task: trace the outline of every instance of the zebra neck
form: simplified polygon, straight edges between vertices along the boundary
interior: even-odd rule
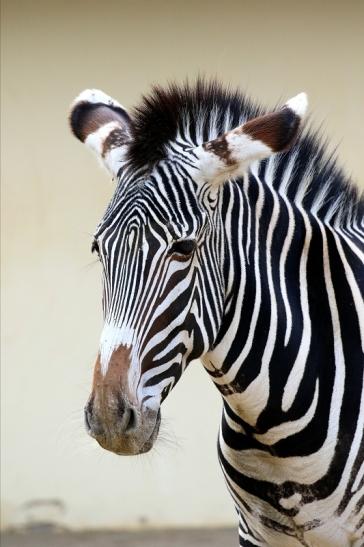
[[[256,430],[267,430],[284,421],[293,420],[312,411],[318,400],[318,380],[321,373],[332,375],[337,357],[329,346],[334,347],[333,317],[335,305],[329,295],[327,285],[333,286],[341,280],[335,279],[329,265],[329,247],[336,254],[335,234],[310,212],[293,203],[257,176],[251,175],[243,181],[229,183],[225,186],[221,212],[225,233],[225,306],[223,320],[214,349],[204,357],[204,364],[232,411]],[[347,290],[350,301],[350,288],[343,286],[341,290]],[[332,389],[332,384],[322,389]]]

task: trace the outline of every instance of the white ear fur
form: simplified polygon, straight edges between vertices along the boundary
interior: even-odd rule
[[[130,139],[130,118],[126,111],[118,102],[99,90],[92,89],[83,91],[74,101],[71,106],[70,117],[70,124],[72,132],[78,139],[95,152],[98,158],[105,167],[109,170],[113,177],[116,177],[125,158],[128,143]]]
[[[303,119],[306,114],[308,106],[308,98],[306,92],[302,92],[292,98],[285,103],[285,107],[291,109],[294,113],[295,111],[296,115]]]
[[[302,120],[306,112],[308,103],[306,93],[301,93],[291,99],[278,111],[255,118],[211,141],[197,147],[194,151],[197,157],[197,164],[203,179],[219,184],[229,178],[243,175],[252,162],[266,158],[273,154],[287,149],[293,145],[299,133]]]

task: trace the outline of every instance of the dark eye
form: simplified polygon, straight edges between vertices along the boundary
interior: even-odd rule
[[[172,245],[170,249],[169,254],[178,254],[184,256],[188,256],[192,254],[196,247],[196,244],[194,240],[183,240],[179,241],[175,241]]]
[[[93,253],[97,252],[95,253],[99,254],[99,247],[98,243],[96,239],[94,239],[91,246],[91,252]]]

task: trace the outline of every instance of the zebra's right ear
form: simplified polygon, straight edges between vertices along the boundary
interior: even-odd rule
[[[125,158],[125,154],[127,145],[130,140],[130,131],[131,121],[129,116],[125,109],[116,101],[101,91],[95,89],[89,90],[84,91],[76,98],[72,104],[69,119],[71,130],[76,137],[94,151],[101,162],[109,170],[113,177],[117,177],[120,168]]]
[[[254,118],[216,138],[199,146],[194,149],[198,167],[204,179],[218,184],[232,177],[242,176],[252,162],[266,158],[275,153],[287,150],[293,145],[301,130],[302,122],[306,112],[308,103],[306,93],[301,93],[291,99],[279,110]]]

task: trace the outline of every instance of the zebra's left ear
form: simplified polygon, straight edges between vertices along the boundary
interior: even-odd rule
[[[131,123],[129,115],[126,111],[118,102],[99,90],[93,89],[87,89],[80,94],[74,101],[71,106],[69,120],[72,132],[83,143],[94,151],[101,162],[109,171],[113,177],[117,176],[125,156],[126,146],[130,139],[130,129]]]
[[[306,112],[308,103],[306,93],[301,93],[291,99],[279,110],[253,119],[215,139],[205,143],[195,149],[198,160],[198,167],[204,179],[219,183],[223,182],[229,178],[243,175],[253,161],[263,159],[277,152],[287,150],[295,141],[299,133],[302,120]]]

